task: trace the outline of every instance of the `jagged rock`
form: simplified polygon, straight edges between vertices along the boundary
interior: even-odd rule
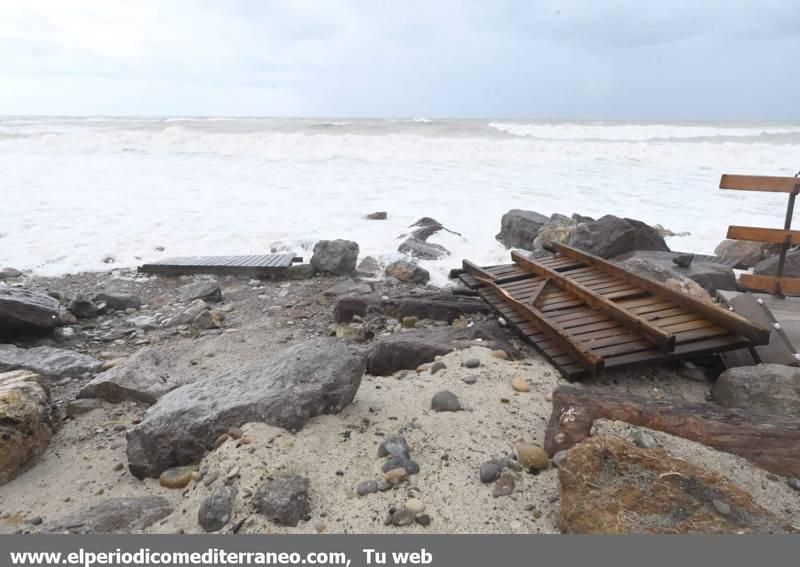
[[[784,268],[783,277],[796,278],[800,277],[800,250],[794,250],[787,253]],[[754,268],[753,273],[759,275],[776,275],[777,267],[779,257],[776,255],[767,258],[757,263]]]
[[[174,316],[167,319],[163,324],[164,327],[171,327],[190,324],[205,311],[209,310],[210,308],[203,300],[194,300],[190,306]]]
[[[753,412],[765,414],[800,417],[800,369],[778,364],[759,364],[755,366],[737,367],[726,370],[719,377],[713,387],[712,394],[714,401],[723,407],[738,408]]]
[[[54,533],[121,533],[129,533],[143,530],[172,513],[174,509],[165,498],[157,496],[110,498],[56,520],[52,525],[48,525],[43,531]]]
[[[399,260],[388,265],[385,270],[385,274],[406,283],[422,285],[426,284],[430,279],[430,275],[428,271],[411,262],[403,260]]]
[[[541,228],[547,224],[549,220],[548,217],[533,211],[528,211],[517,209],[512,209],[503,215],[501,222],[501,231],[494,237],[500,242],[508,248],[521,248],[527,250],[534,250],[534,242]]]
[[[50,296],[28,290],[2,286],[0,290],[0,336],[7,336],[26,333],[33,334],[43,334],[62,324],[62,310],[58,301]]]
[[[648,533],[690,534],[696,533],[785,533],[776,516],[755,503],[749,494],[724,477],[672,456],[662,449],[643,449],[616,437],[598,435],[590,438],[570,450],[559,464],[558,473],[561,491],[559,527],[563,533],[603,534]],[[723,514],[715,501],[724,502],[727,513]]]
[[[356,242],[338,239],[336,240],[323,240],[316,243],[313,250],[313,255],[310,262],[316,272],[328,273],[334,275],[351,275],[355,270],[357,259],[359,252],[359,246]]]
[[[191,322],[192,327],[199,330],[214,329],[218,329],[222,327],[224,319],[224,314],[218,311],[202,310]]]
[[[249,422],[262,422],[294,431],[301,429],[310,418],[317,415],[337,413],[351,402],[359,386],[365,367],[364,355],[345,342],[330,338],[318,338],[302,343],[246,366],[231,369],[218,375],[212,375],[167,393],[146,413],[143,422],[128,432],[128,457],[130,471],[138,478],[157,476],[168,467],[199,462],[206,450],[211,450],[216,439],[230,428]]]
[[[611,215],[607,215],[595,221],[579,224],[569,244],[574,247],[604,258],[610,258],[636,250],[645,250],[670,251],[663,238],[656,230],[642,222],[633,219],[621,218]]]
[[[363,277],[374,278],[381,274],[381,267],[379,262],[372,256],[365,256],[359,263],[356,269],[357,274]]]
[[[551,248],[554,244],[559,243],[564,244],[569,243],[576,231],[577,223],[568,218],[555,220],[551,219],[549,222],[539,230],[536,238],[533,244],[535,250],[541,250]]]
[[[96,304],[103,303],[105,304],[107,310],[114,311],[123,311],[130,308],[135,309],[139,309],[142,303],[140,298],[132,294],[114,293],[99,293],[92,299]]]
[[[725,259],[737,259],[741,265],[749,268],[754,266],[764,259],[776,253],[781,249],[779,245],[755,242],[756,241],[728,240],[723,240],[716,248],[714,252],[716,256]]]
[[[388,376],[399,370],[414,369],[427,362],[432,362],[436,356],[443,355],[459,348],[478,345],[493,349],[503,350],[510,354],[517,354],[500,326],[492,321],[482,321],[470,327],[461,328],[447,327],[434,330],[410,331],[391,336],[377,342],[368,357],[367,368],[368,373],[374,376]]]
[[[48,446],[52,435],[50,411],[50,402],[47,394],[38,381],[39,375],[26,371],[0,373],[0,485],[7,483],[28,467]]]
[[[668,237],[680,237],[689,236],[692,234],[689,232],[679,232],[677,233],[667,228],[660,224],[655,224],[651,227],[658,232],[658,234],[665,238]]]
[[[367,214],[365,218],[371,220],[386,220],[388,216],[387,212],[383,211],[378,211],[380,212],[375,212]]]
[[[351,278],[347,279],[338,283],[323,292],[323,296],[333,297],[345,295],[359,295],[368,294],[373,291],[372,286],[367,283],[358,281]]]
[[[489,314],[491,309],[486,303],[481,300],[439,293],[432,293],[411,297],[384,298],[378,295],[367,295],[356,297],[343,297],[338,300],[334,309],[334,320],[339,323],[348,323],[352,321],[354,316],[364,317],[374,313],[401,320],[407,317],[451,322],[466,314]]]
[[[213,280],[202,280],[182,286],[177,290],[182,301],[190,302],[198,299],[207,302],[217,303],[223,300],[222,291],[217,281]]]
[[[47,378],[59,378],[78,375],[88,372],[96,372],[102,368],[103,363],[91,356],[64,349],[43,346],[24,349],[8,344],[0,344],[0,372],[22,369],[31,371]]]
[[[715,262],[693,259],[688,267],[681,267],[673,261],[681,255],[670,252],[637,250],[614,258],[614,261],[637,274],[664,282],[673,279],[679,280],[687,278],[695,282],[711,295],[718,290],[736,290],[736,276],[730,267]]]
[[[442,245],[435,243],[430,243],[422,240],[412,235],[399,245],[398,251],[416,258],[427,260],[436,260],[450,255],[450,251]]]
[[[277,478],[267,482],[255,493],[253,503],[255,510],[277,524],[287,526],[296,526],[303,517],[310,513],[311,507],[308,496],[309,482],[307,478],[294,475]]]
[[[198,511],[198,522],[206,532],[215,532],[220,530],[227,525],[232,516],[235,499],[238,491],[235,486],[226,486],[228,485],[215,488],[210,495],[203,500]]]
[[[386,438],[380,445],[378,451],[378,457],[381,458],[388,456],[400,458],[410,458],[410,450],[406,440],[402,435],[393,435]]]
[[[130,357],[98,375],[81,389],[78,398],[97,398],[116,403],[126,401],[134,401],[152,404],[164,395],[178,387],[186,384],[192,380],[174,366],[170,355],[151,347],[140,350]]]
[[[98,313],[97,305],[89,299],[79,295],[70,302],[68,309],[77,319],[87,319],[96,317]]]

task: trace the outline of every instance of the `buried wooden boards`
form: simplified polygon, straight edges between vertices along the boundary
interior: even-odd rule
[[[516,253],[511,254],[514,264],[481,268],[469,262],[464,263],[459,279],[491,305],[507,322],[532,343],[570,380],[596,374],[605,369],[647,365],[703,354],[746,348],[769,341],[769,330],[714,305],[691,298],[660,283],[631,273],[604,260],[563,245],[557,245],[558,255],[545,260],[531,259]],[[497,277],[502,273],[515,273],[514,281],[504,281]]]

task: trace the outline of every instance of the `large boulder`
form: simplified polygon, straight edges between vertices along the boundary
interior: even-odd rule
[[[137,478],[156,477],[168,467],[197,463],[223,432],[248,422],[262,422],[294,431],[301,429],[315,415],[338,413],[353,400],[365,369],[365,356],[348,343],[331,338],[319,338],[299,344],[249,365],[238,367],[178,388],[161,397],[146,413],[142,422],[128,433],[128,457],[130,470]]]
[[[313,250],[313,255],[310,262],[316,272],[326,273],[334,275],[349,275],[354,273],[359,252],[359,246],[356,242],[340,239],[335,240],[322,240],[316,243]]]
[[[800,277],[800,249],[787,252],[783,274],[785,277],[796,278]],[[776,275],[779,256],[775,255],[767,258],[757,263],[754,268],[753,273],[759,275]]]
[[[119,533],[124,534],[141,531],[171,514],[173,509],[169,502],[162,496],[143,496],[141,497],[127,497],[109,498],[60,518],[45,526],[42,531],[52,533],[102,534]]]
[[[436,356],[444,355],[457,349],[478,346],[504,351],[510,355],[517,355],[516,351],[509,341],[505,332],[495,321],[480,321],[468,327],[445,327],[434,330],[412,331],[397,334],[376,342],[368,357],[367,368],[368,373],[374,376],[388,376],[398,371],[415,369],[422,364],[433,361]]]
[[[494,237],[500,242],[508,248],[521,248],[527,250],[533,250],[534,242],[541,228],[549,221],[548,217],[533,211],[529,211],[517,209],[512,209],[503,215],[501,222],[501,231]]]
[[[56,327],[62,325],[62,310],[58,301],[50,296],[30,290],[0,286],[0,336],[9,336],[19,334],[42,334],[50,331]]]
[[[726,260],[735,259],[739,261],[739,265],[749,268],[754,266],[764,259],[778,252],[781,246],[777,245],[751,241],[733,240],[723,240],[716,248],[714,252],[716,256]]]
[[[99,374],[81,389],[78,398],[97,398],[112,402],[134,401],[152,404],[168,392],[193,380],[184,372],[180,372],[173,363],[170,355],[153,348],[144,348],[126,360]]]
[[[561,490],[559,527],[563,533],[602,534],[646,533],[671,534],[714,533],[785,533],[784,529],[774,515],[757,504],[748,493],[720,475],[673,457],[662,449],[640,448],[617,437],[597,435],[573,447],[559,463],[558,474]]]
[[[88,372],[95,372],[100,370],[103,364],[100,360],[88,355],[65,349],[43,346],[25,349],[8,344],[0,344],[0,372],[22,369],[31,371],[48,378],[59,378],[79,375]]]
[[[182,286],[177,290],[182,301],[189,302],[196,300],[215,303],[223,300],[222,291],[217,280],[201,280]]]
[[[52,435],[51,424],[51,409],[48,395],[39,383],[37,374],[25,371],[0,373],[0,485],[7,483],[28,467],[48,446]]]
[[[574,247],[584,250],[590,253],[603,258],[611,258],[635,250],[651,250],[670,251],[664,239],[655,229],[640,221],[626,218],[621,218],[611,215],[606,215],[596,221],[578,224],[569,244]]]
[[[718,290],[737,290],[735,274],[731,268],[720,263],[695,258],[688,267],[680,267],[672,261],[680,254],[665,251],[637,250],[614,258],[614,261],[635,273],[663,282],[673,279],[681,280],[683,278],[691,279],[712,295]]]
[[[430,279],[430,273],[414,263],[403,260],[398,260],[388,265],[385,269],[385,275],[393,277],[403,282],[408,283],[422,285],[426,284]]]
[[[713,387],[712,393],[714,401],[723,407],[738,408],[757,413],[775,415],[800,417],[800,369],[779,364],[757,364],[759,365],[732,368],[725,371],[720,375]]]

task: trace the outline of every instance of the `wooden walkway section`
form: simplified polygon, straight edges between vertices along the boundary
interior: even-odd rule
[[[512,264],[482,268],[465,260],[459,279],[483,298],[513,327],[537,347],[570,380],[601,373],[605,369],[649,365],[697,355],[751,347],[769,342],[770,330],[715,305],[695,299],[655,281],[629,272],[607,261],[565,245],[555,245],[558,253],[551,258],[534,260],[513,252]]]
[[[237,256],[217,256],[183,257],[171,258],[140,266],[137,271],[144,273],[167,275],[200,274],[241,275],[273,277],[285,275],[287,269],[295,262],[302,262],[302,258],[298,257],[293,253],[278,254]]]

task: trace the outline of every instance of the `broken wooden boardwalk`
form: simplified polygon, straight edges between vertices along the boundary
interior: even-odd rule
[[[137,271],[145,273],[168,275],[197,274],[197,273],[210,274],[261,276],[279,276],[284,275],[287,269],[295,262],[302,262],[302,258],[297,257],[294,253],[239,256],[217,256],[183,257],[171,258],[140,266]]]
[[[535,345],[569,380],[600,373],[605,369],[646,365],[703,354],[751,347],[769,342],[769,330],[714,305],[688,296],[653,280],[639,276],[596,256],[559,244],[555,257],[535,260],[512,251],[513,264],[481,268],[465,259],[459,279],[483,298],[512,326]]]

